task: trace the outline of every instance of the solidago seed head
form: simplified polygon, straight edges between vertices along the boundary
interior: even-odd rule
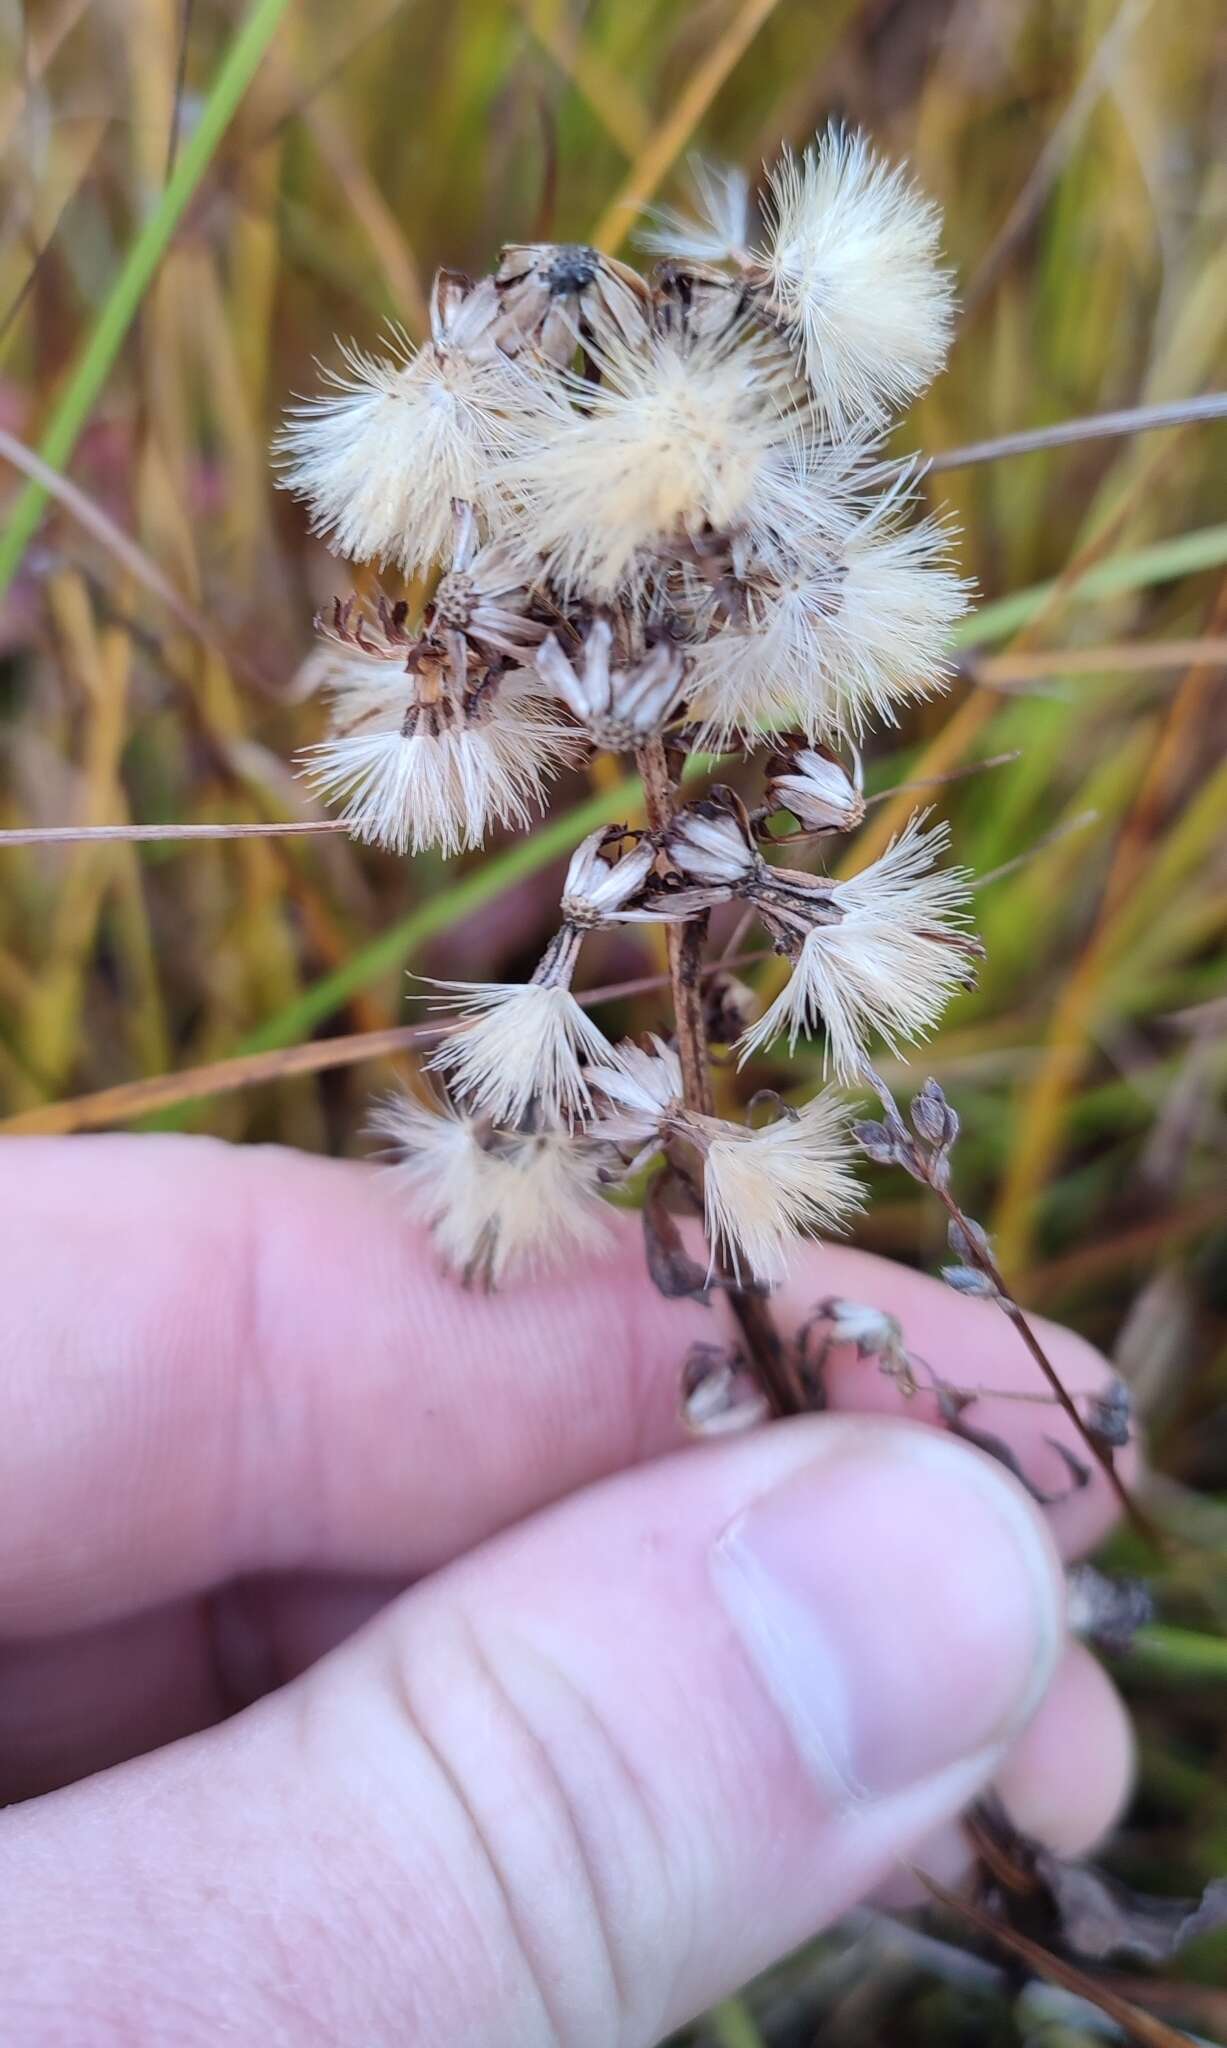
[[[445,1264],[467,1281],[493,1287],[513,1276],[533,1274],[580,1251],[597,1252],[608,1239],[608,1212],[599,1194],[600,1159],[596,1149],[564,1129],[500,1130],[487,1119],[462,1112],[448,1101],[428,1104],[406,1096],[389,1098],[377,1111],[372,1127],[389,1142],[394,1157],[393,1174],[413,1213],[429,1226]]]
[[[579,934],[564,925],[530,982],[517,984],[434,983],[467,1021],[442,1041],[427,1064],[443,1072],[466,1101],[499,1123],[517,1123],[534,1114],[549,1126],[579,1123],[591,1110],[591,1094],[583,1063],[608,1058],[608,1041],[571,994],[570,981],[579,948]]]
[[[704,1161],[705,1214],[709,1240],[722,1249],[733,1276],[771,1285],[783,1280],[798,1232],[841,1230],[865,1198],[849,1166],[848,1111],[832,1094],[823,1092],[795,1112],[787,1110],[774,1121],[758,1129],[711,1119],[692,1119]]]
[[[523,435],[538,404],[536,383],[495,346],[491,330],[499,308],[489,280],[465,293],[435,291],[433,338],[418,351],[398,329],[390,336],[390,354],[371,355],[351,346],[343,351],[344,369],[326,373],[331,390],[294,408],[277,441],[283,484],[310,504],[314,528],[342,556],[393,564],[408,574],[426,569],[450,552],[454,499],[477,506],[492,524],[501,520],[500,463]]]
[[[776,345],[744,330],[718,339],[654,332],[637,348],[614,340],[600,355],[601,384],[577,386],[574,404],[559,405],[551,429],[511,463],[507,483],[524,501],[526,522],[553,575],[565,588],[601,600],[644,578],[654,552],[709,528],[727,529],[749,508],[764,467],[796,429],[789,417],[792,371]]]
[[[314,791],[341,806],[341,814],[356,838],[403,854],[435,848],[448,855],[481,844],[496,825],[525,829],[543,805],[545,781],[579,754],[578,739],[528,672],[514,671],[492,688],[457,696],[442,688],[424,689],[422,677],[406,674],[404,660],[352,649],[330,659],[329,676],[333,697],[331,737],[303,751],[303,774]]]
[[[935,869],[935,860],[948,844],[948,828],[943,822],[926,832],[920,813],[879,859],[848,880],[801,891],[782,870],[773,870],[770,900],[760,904],[767,921],[793,959],[793,972],[783,992],[740,1041],[740,1060],[786,1033],[791,1052],[799,1036],[825,1024],[828,1060],[838,1080],[851,1083],[864,1078],[869,1043],[876,1034],[893,1050],[932,1033],[955,990],[968,984],[978,946],[966,928],[970,878],[962,868]]]
[[[795,341],[810,384],[831,417],[843,421],[877,417],[909,401],[931,381],[943,365],[952,329],[951,280],[938,263],[940,214],[903,172],[876,157],[864,137],[833,126],[798,158],[787,151],[770,174],[767,199],[769,231],[760,261],[767,306]]]

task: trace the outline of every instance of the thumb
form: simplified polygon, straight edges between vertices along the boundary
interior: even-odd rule
[[[983,1786],[1043,1694],[1061,1647],[1060,1581],[1054,1553],[1036,1509],[1007,1475],[969,1448],[908,1423],[827,1415],[786,1424],[624,1474],[538,1516],[406,1595],[300,1681],[209,1734],[8,1814],[0,1831],[0,1881],[6,1880],[8,2038],[100,2043],[406,2043],[461,2040],[475,2048],[646,2047],[838,1915]]]

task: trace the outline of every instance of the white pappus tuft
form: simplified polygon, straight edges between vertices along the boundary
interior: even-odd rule
[[[468,1281],[494,1287],[513,1274],[532,1274],[576,1251],[597,1251],[608,1238],[608,1211],[598,1192],[599,1156],[595,1148],[565,1130],[500,1131],[487,1120],[459,1112],[450,1102],[432,1106],[407,1096],[389,1098],[376,1112],[372,1128],[389,1141],[396,1157],[392,1172],[415,1214],[428,1224],[444,1262]]]
[[[469,1020],[443,1040],[427,1064],[446,1073],[459,1093],[498,1122],[516,1123],[536,1113],[549,1125],[577,1122],[591,1111],[591,1094],[583,1063],[609,1060],[610,1044],[571,994],[570,979],[579,950],[580,934],[565,926],[540,962],[534,980],[520,984],[435,983],[446,992],[446,1000]]]
[[[763,1284],[776,1284],[786,1275],[789,1251],[799,1231],[841,1229],[865,1198],[850,1168],[846,1110],[832,1094],[823,1092],[795,1112],[786,1110],[774,1121],[758,1129],[694,1117],[689,1124],[703,1156],[706,1227],[713,1250],[721,1247],[734,1278],[750,1277]]]
[[[432,340],[418,351],[399,330],[391,332],[391,354],[373,356],[350,345],[344,351],[344,369],[326,373],[332,391],[293,408],[277,442],[283,484],[310,504],[314,527],[341,556],[396,565],[406,573],[419,572],[450,553],[453,529],[452,500],[467,501],[494,525],[500,516],[499,461],[520,440],[535,408],[535,381],[498,349],[490,334],[499,306],[492,281],[464,292],[446,272],[440,274],[432,304]]]
[[[341,815],[357,838],[402,853],[437,848],[447,856],[481,844],[495,824],[525,828],[542,805],[545,781],[580,753],[579,740],[528,671],[513,671],[494,686],[457,697],[405,672],[404,660],[347,650],[329,663],[333,708],[331,737],[303,751],[304,775],[314,791],[341,806]]]
[[[650,224],[637,229],[635,239],[641,247],[677,261],[709,265],[747,263],[750,237],[750,184],[740,167],[712,164],[696,156],[688,165],[695,202],[694,219],[671,207],[652,208],[647,216]]]
[[[507,484],[524,502],[526,525],[560,584],[601,599],[643,574],[652,551],[710,528],[727,529],[750,506],[766,464],[797,432],[791,367],[777,343],[741,328],[718,338],[657,331],[634,349],[613,338],[598,356],[601,384],[571,382],[575,404],[558,405],[551,430],[509,464]]]
[[[763,565],[746,586],[746,624],[727,627],[695,653],[692,708],[704,725],[704,742],[724,749],[734,735],[793,724],[812,738],[859,739],[871,723],[895,724],[899,708],[943,688],[950,673],[951,630],[967,609],[967,586],[949,565],[950,535],[938,519],[901,527],[895,513],[907,486],[901,486],[864,517],[838,546],[816,545],[789,564]]]
[[[591,1082],[610,1107],[590,1126],[590,1137],[645,1156],[672,1137],[685,1143],[702,1159],[706,1227],[713,1263],[720,1254],[736,1280],[775,1284],[786,1272],[789,1248],[800,1230],[840,1229],[864,1198],[850,1167],[849,1111],[829,1092],[818,1095],[798,1111],[783,1109],[778,1119],[758,1129],[691,1111],[685,1105],[679,1056],[653,1035],[647,1049],[625,1041],[617,1047],[617,1065],[592,1069]]]
[[[864,1077],[869,1039],[877,1033],[893,1051],[932,1032],[955,989],[967,985],[977,945],[966,929],[970,879],[965,868],[934,869],[934,862],[948,844],[949,830],[944,822],[924,832],[924,814],[917,815],[880,858],[847,881],[831,882],[812,892],[814,902],[838,913],[832,920],[807,924],[804,899],[798,892],[795,907],[787,903],[787,876],[775,871],[772,879],[785,885],[774,893],[767,918],[793,956],[793,971],[785,990],[739,1041],[740,1061],[786,1032],[791,1052],[799,1036],[825,1023],[828,1060],[839,1080],[851,1083]]]
[[[836,420],[872,418],[915,397],[941,369],[949,346],[953,314],[951,278],[938,265],[940,214],[903,171],[876,157],[864,137],[833,126],[799,157],[786,152],[769,176],[766,204],[770,230],[759,256],[769,308],[795,340],[809,380],[821,403]]]

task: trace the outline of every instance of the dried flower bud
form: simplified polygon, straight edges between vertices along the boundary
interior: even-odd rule
[[[860,763],[857,757],[855,782],[849,775],[836,755],[824,746],[794,749],[780,757],[767,779],[767,801],[772,811],[785,810],[791,813],[806,832],[852,830],[863,821],[865,805],[860,783]]]
[[[818,1312],[830,1324],[830,1337],[833,1345],[854,1345],[859,1357],[894,1361],[901,1356],[903,1348],[902,1326],[895,1317],[875,1306],[836,1297],[822,1303]]]
[[[852,1131],[857,1143],[871,1161],[876,1165],[908,1169],[907,1144],[901,1145],[899,1134],[884,1122],[873,1120],[859,1120],[853,1124]]]
[[[956,1113],[949,1105],[939,1084],[931,1076],[925,1082],[911,1104],[911,1116],[914,1129],[923,1142],[936,1151],[945,1152],[952,1147],[959,1134],[959,1121]]]
[[[673,713],[682,687],[687,662],[682,650],[662,640],[636,664],[613,665],[613,625],[607,617],[598,615],[585,629],[579,667],[574,667],[553,635],[546,637],[534,657],[537,674],[566,704],[595,746],[613,752],[633,750],[658,733]]]
[[[683,807],[672,821],[665,839],[665,852],[681,875],[704,890],[713,892],[711,901],[718,902],[742,891],[763,866],[743,811],[709,799]]]
[[[991,1301],[999,1299],[999,1291],[989,1276],[975,1267],[959,1265],[941,1267],[941,1277],[955,1292],[967,1297]]]
[[[625,827],[598,828],[578,846],[569,863],[560,910],[563,922],[579,930],[594,929],[617,922],[644,921],[658,915],[650,907],[632,907],[632,899],[639,897],[654,865],[655,851],[643,838],[619,859],[614,851],[627,837]]]
[[[987,1234],[977,1221],[964,1217],[961,1221],[953,1219],[949,1222],[947,1236],[950,1249],[961,1263],[971,1266],[983,1262],[992,1262],[991,1244]]]
[[[741,1432],[767,1419],[769,1408],[764,1394],[746,1367],[741,1354],[710,1344],[698,1343],[688,1351],[683,1371],[681,1413],[685,1426],[695,1435],[707,1437]]]
[[[607,1212],[598,1192],[599,1153],[583,1141],[560,1129],[528,1131],[498,1129],[487,1119],[460,1112],[448,1101],[427,1104],[404,1095],[386,1100],[375,1116],[372,1128],[391,1142],[396,1162],[392,1172],[416,1214],[429,1225],[444,1261],[468,1282],[493,1287],[513,1273],[531,1273],[580,1250],[595,1251],[608,1241]]]
[[[1119,1376],[1114,1376],[1104,1393],[1088,1396],[1086,1402],[1086,1431],[1101,1448],[1112,1450],[1123,1448],[1129,1443],[1132,1431],[1132,1399],[1129,1388]]]
[[[1151,1590],[1138,1578],[1109,1576],[1088,1563],[1071,1565],[1067,1573],[1067,1624],[1072,1634],[1112,1654],[1122,1654],[1129,1649],[1138,1630],[1154,1619],[1155,1603]]]

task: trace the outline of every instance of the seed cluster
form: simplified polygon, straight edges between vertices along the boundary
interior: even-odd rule
[[[917,513],[915,472],[882,452],[889,416],[937,373],[948,342],[952,302],[933,207],[859,138],[833,130],[771,170],[758,203],[738,172],[697,171],[698,219],[661,213],[641,239],[660,259],[647,276],[583,246],[514,245],[481,281],[441,271],[433,288],[430,337],[419,350],[397,335],[386,354],[349,350],[328,391],[294,409],[279,441],[283,475],[337,553],[433,580],[419,617],[405,602],[339,600],[320,626],[332,728],[304,769],[359,837],[401,852],[476,849],[494,828],[527,829],[554,775],[598,750],[634,755],[649,787],[649,829],[594,832],[570,860],[555,938],[526,984],[442,985],[443,1007],[458,1014],[431,1059],[440,1096],[385,1105],[379,1125],[398,1151],[403,1184],[452,1266],[489,1284],[600,1239],[608,1185],[658,1156],[705,1217],[713,1278],[751,1289],[779,1281],[798,1232],[840,1226],[859,1202],[845,1112],[834,1090],[754,1124],[717,1117],[694,1078],[696,953],[710,911],[733,902],[758,921],[792,969],[782,994],[757,1018],[724,976],[718,1000],[740,1055],[822,1030],[835,1082],[863,1082],[875,1040],[897,1048],[930,1032],[973,962],[964,871],[940,864],[947,832],[917,816],[883,856],[843,880],[773,863],[781,820],[801,839],[853,832],[865,815],[856,747],[865,731],[943,684],[950,630],[967,603],[942,523]],[[572,983],[587,933],[644,920],[671,927],[679,1043],[611,1044],[576,998]],[[761,803],[720,785],[694,803],[677,797],[688,755],[710,749],[764,761]]]

